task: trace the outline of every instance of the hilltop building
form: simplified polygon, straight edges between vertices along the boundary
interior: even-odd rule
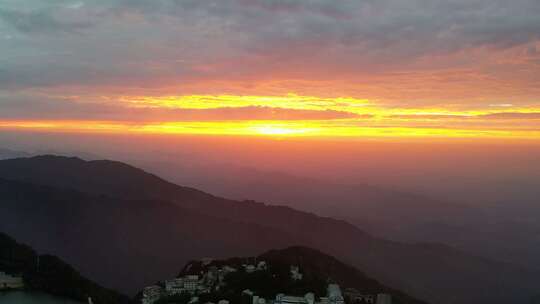
[[[300,271],[298,266],[293,266],[292,264],[290,268],[291,278],[294,280],[302,280],[303,276],[303,275]]]
[[[303,297],[286,295],[284,294],[278,294],[274,300],[274,304],[315,304],[315,298],[313,293],[308,293]]]
[[[0,290],[9,289],[19,289],[24,287],[24,282],[22,277],[14,276],[7,274],[4,272],[0,272]]]
[[[193,293],[198,290],[199,284],[199,276],[197,275],[188,275],[183,278],[183,286],[184,290],[188,292]]]
[[[174,294],[180,294],[185,291],[184,286],[184,279],[182,278],[175,278],[177,279],[169,280],[165,281],[165,291],[169,294],[173,295]]]
[[[377,296],[377,300],[376,304],[391,304],[392,302],[392,298],[390,294],[378,294]]]
[[[327,289],[327,293],[326,297],[321,297],[319,302],[317,302],[314,293],[308,293],[303,297],[286,295],[284,294],[278,294],[274,300],[274,304],[344,304],[344,297],[342,296],[340,287],[336,284],[329,284]]]
[[[226,273],[232,272],[236,272],[237,270],[236,268],[226,265],[224,266],[223,266],[221,270]]]
[[[335,304],[344,304],[344,298],[341,292],[339,285],[335,284],[329,284],[327,288],[327,293],[328,303]]]
[[[251,264],[247,264],[249,265],[244,265],[244,268],[247,273],[251,273],[257,270],[255,266]]]
[[[266,300],[264,298],[257,296],[253,296],[252,299],[252,304],[266,304]]]
[[[377,294],[363,294],[357,290],[353,288],[347,288],[344,293],[349,302],[353,304],[392,304],[392,298],[390,294],[381,293]]]
[[[257,265],[257,270],[266,270],[267,268],[266,262],[264,261],[259,261],[259,263]]]
[[[159,286],[155,285],[145,287],[143,291],[142,304],[152,304],[161,298],[164,294],[163,288]]]

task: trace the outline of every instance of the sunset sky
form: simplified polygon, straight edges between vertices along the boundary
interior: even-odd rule
[[[0,0],[0,129],[83,132],[348,137],[388,137],[515,138],[540,139],[540,2],[536,0],[338,0],[334,1],[318,0],[158,0],[74,1]]]

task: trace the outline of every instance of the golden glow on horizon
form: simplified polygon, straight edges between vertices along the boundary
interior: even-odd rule
[[[0,129],[17,130],[25,130],[63,132],[81,132],[127,134],[174,134],[197,135],[222,135],[292,137],[302,136],[309,137],[348,137],[371,138],[507,138],[530,139],[540,139],[540,130],[512,129],[507,130],[474,128],[476,129],[428,127],[376,127],[358,126],[351,122],[346,122],[333,125],[325,121],[249,121],[229,122],[225,121],[219,122],[182,122],[148,123],[144,124],[115,122],[91,121],[0,121]]]
[[[327,98],[290,94],[283,96],[261,96],[205,95],[146,97],[124,96],[110,99],[111,104],[119,102],[126,107],[126,112],[135,108],[144,116],[126,121],[54,120],[10,120],[0,121],[0,129],[40,130],[74,132],[138,133],[164,134],[237,135],[249,135],[291,137],[370,137],[378,138],[399,137],[488,138],[529,138],[540,139],[540,107],[519,107],[507,104],[502,107],[487,106],[483,108],[469,109],[441,108],[401,108],[379,105],[375,102],[350,97]],[[179,110],[186,109],[197,110],[226,108],[230,109],[247,107],[279,108],[282,112],[298,110],[317,111],[337,111],[359,115],[350,115],[345,118],[315,118],[310,120],[301,114],[293,119],[252,119],[250,114],[245,115],[246,119],[229,119],[229,111],[209,119],[203,112],[195,121],[183,120],[174,115],[163,118],[158,115],[146,117],[144,109],[152,109],[159,108],[169,114],[172,109]],[[495,119],[489,116],[494,114],[508,114]],[[519,116],[526,113],[530,116]]]
[[[296,128],[284,127],[277,125],[273,124],[275,125],[269,124],[271,125],[264,125],[252,127],[253,133],[257,134],[268,135],[284,135],[305,134],[314,130],[310,129],[304,128]]]

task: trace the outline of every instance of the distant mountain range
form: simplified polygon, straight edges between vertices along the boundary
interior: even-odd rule
[[[169,162],[135,161],[141,167],[178,184],[191,186],[224,197],[240,200],[248,198],[274,205],[283,205],[324,216],[345,220],[374,236],[404,242],[441,242],[470,253],[527,267],[540,269],[540,224],[537,220],[540,216],[540,209],[535,199],[540,192],[540,180],[531,173],[529,177],[514,173],[508,182],[490,186],[473,179],[464,191],[455,191],[454,195],[441,195],[440,199],[415,193],[420,190],[399,191],[387,185],[374,186],[354,180],[343,183],[292,175],[282,172],[264,171],[227,164],[217,163],[204,164],[169,160]],[[491,201],[477,196],[479,192],[487,192],[497,200]],[[463,201],[463,197],[468,195],[469,203],[455,203]]]
[[[75,269],[57,257],[49,255],[39,255],[30,247],[19,243],[5,234],[0,233],[0,271],[17,276],[22,275],[26,290],[43,292],[49,294],[84,302],[90,297],[93,302],[103,304],[127,304],[132,302],[127,296],[122,295],[115,291],[104,288],[80,275]]]
[[[8,149],[0,148],[0,159],[7,159],[21,157],[26,157],[30,156],[29,154],[21,151],[19,151]]]
[[[49,156],[33,157],[0,161],[0,229],[42,251],[58,255],[90,277],[106,286],[114,287],[132,293],[148,284],[173,275],[177,264],[204,256],[220,257],[253,255],[269,249],[300,245],[316,248],[362,270],[385,284],[402,290],[416,297],[435,303],[527,303],[536,291],[540,273],[512,265],[474,256],[441,244],[409,244],[389,241],[372,236],[346,222],[323,217],[281,206],[270,206],[252,201],[237,201],[220,198],[194,189],[173,184],[129,165],[112,161],[86,161],[76,158]]]

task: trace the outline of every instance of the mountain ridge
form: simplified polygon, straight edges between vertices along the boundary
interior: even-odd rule
[[[49,206],[68,206],[79,212],[71,222],[58,216],[60,222],[53,225],[78,229],[93,237],[85,243],[100,244],[99,236],[105,236],[114,250],[147,263],[159,263],[160,276],[166,274],[166,269],[179,260],[199,257],[216,250],[226,256],[243,255],[247,252],[261,252],[265,249],[278,248],[290,245],[303,245],[321,250],[349,264],[359,268],[389,285],[394,286],[416,296],[438,303],[502,303],[507,300],[529,301],[528,296],[535,287],[532,283],[539,277],[538,273],[442,247],[399,243],[373,237],[346,222],[322,217],[285,207],[269,206],[251,201],[240,202],[224,199],[170,183],[144,184],[130,184],[126,187],[127,181],[144,181],[149,178],[156,182],[155,177],[141,170],[122,172],[104,170],[94,162],[86,162],[82,160],[69,161],[64,165],[63,158],[54,158],[54,162],[47,162],[48,158],[35,158],[0,161],[0,178],[30,181],[54,186],[52,191],[59,197],[50,199],[46,202]],[[29,211],[40,200],[36,197],[26,198],[23,205],[12,187],[5,185],[0,195],[11,193],[13,202],[4,206],[14,218],[23,220],[21,208],[25,205]],[[56,191],[56,187],[64,188],[73,184],[80,191],[94,193],[89,199],[86,193],[77,204],[69,204],[64,192]],[[88,212],[96,215],[104,224],[100,226],[87,218]],[[64,248],[60,245],[65,254],[75,256],[74,248]],[[91,184],[75,183],[70,174],[81,180],[88,180]],[[133,196],[139,197],[140,207],[133,209]],[[141,283],[147,282],[158,275],[149,273],[147,279],[141,279]],[[451,286],[439,281],[442,277],[455,283]],[[170,241],[182,239],[183,247]],[[44,229],[37,220],[31,225]],[[20,185],[22,193],[31,185]],[[54,212],[65,214],[64,207]],[[506,290],[501,290],[496,286],[505,286]],[[155,246],[155,251],[144,247]],[[36,160],[40,171],[36,173]],[[192,210],[198,212],[190,218]],[[89,269],[97,276],[96,269]],[[80,169],[89,165],[90,169]],[[262,241],[258,234],[265,237]],[[127,227],[137,232],[132,233]]]

